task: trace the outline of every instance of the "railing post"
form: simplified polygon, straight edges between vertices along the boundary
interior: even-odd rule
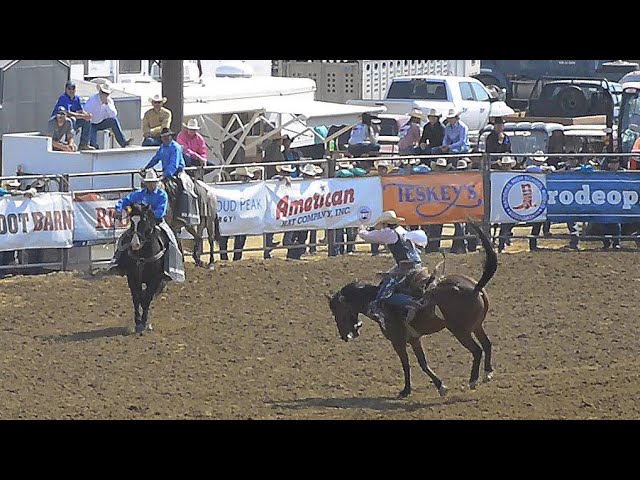
[[[481,165],[481,170],[483,186],[483,192],[484,210],[483,219],[481,227],[487,236],[487,237],[491,239],[491,224],[490,220],[491,204],[491,184],[490,179],[491,171],[490,173],[491,158],[489,153],[485,153],[482,158]]]
[[[329,230],[325,230],[325,237],[327,245],[328,251],[328,256],[331,256],[331,254],[334,250],[335,246],[335,237],[334,230]],[[335,178],[335,170],[336,160],[334,155],[332,155],[327,158],[327,178]]]

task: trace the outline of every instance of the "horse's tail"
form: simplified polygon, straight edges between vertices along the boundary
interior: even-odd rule
[[[479,293],[488,283],[494,275],[497,269],[498,259],[497,261],[497,256],[489,239],[481,228],[471,221],[467,223],[478,237],[479,237],[485,251],[486,258],[482,275],[474,289],[474,293]]]

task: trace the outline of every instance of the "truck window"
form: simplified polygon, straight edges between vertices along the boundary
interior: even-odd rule
[[[490,98],[488,92],[484,89],[482,85],[478,83],[473,82],[470,84],[472,88],[475,95],[475,99],[478,101],[489,101]]]
[[[430,81],[423,79],[414,79],[409,81],[393,81],[391,86],[387,95],[387,99],[401,99],[424,100],[448,100],[446,86],[444,81]]]
[[[467,100],[474,101],[476,100],[474,96],[472,91],[471,84],[468,82],[460,82],[459,84],[462,100]]]

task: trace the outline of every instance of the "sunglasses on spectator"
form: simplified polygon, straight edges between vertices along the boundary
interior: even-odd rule
[[[77,88],[74,86],[72,87],[67,87],[67,90],[74,90]]]

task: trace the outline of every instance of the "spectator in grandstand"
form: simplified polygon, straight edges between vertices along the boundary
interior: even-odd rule
[[[76,133],[81,131],[79,150],[93,150],[94,148],[89,145],[91,130],[91,115],[85,111],[84,102],[75,94],[76,90],[76,84],[71,79],[65,83],[65,92],[59,98],[51,114],[51,120],[55,117],[59,107],[64,107],[67,113],[67,117],[72,121],[72,128]]]
[[[163,105],[167,102],[167,98],[157,94],[153,97],[148,99],[153,108],[147,110],[144,115],[142,122],[143,138],[142,146],[162,146],[161,132],[163,128],[171,128],[172,112]]]
[[[67,116],[67,112],[64,106],[59,106],[53,118],[48,121],[48,131],[49,135],[52,139],[52,147],[54,151],[73,152],[78,150],[74,140],[75,132],[73,129],[73,122]]]
[[[410,117],[407,123],[400,128],[398,137],[400,138],[398,145],[399,155],[403,156],[404,155],[419,154],[422,152],[419,145],[421,137],[421,129],[420,125],[423,118],[422,111],[418,108],[413,108],[411,112],[407,115]]]
[[[430,109],[427,115],[428,123],[425,124],[419,144],[422,154],[431,154],[435,148],[441,147],[443,143],[445,127],[440,120],[442,115],[434,109]]]

